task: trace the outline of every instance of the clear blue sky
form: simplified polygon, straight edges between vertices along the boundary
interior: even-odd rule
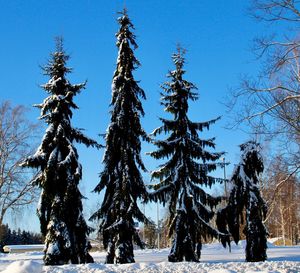
[[[266,28],[247,15],[247,11],[250,1],[232,0],[174,0],[126,0],[126,7],[134,25],[139,47],[136,54],[142,65],[135,73],[135,78],[140,81],[140,86],[146,91],[147,99],[143,104],[146,115],[141,121],[148,134],[159,125],[158,117],[164,114],[159,102],[159,86],[165,79],[166,72],[173,68],[170,56],[175,51],[178,41],[187,49],[186,78],[198,86],[200,97],[198,101],[190,104],[190,119],[194,121],[205,121],[221,115],[224,117],[204,136],[216,137],[217,151],[227,151],[226,159],[233,163],[227,168],[229,175],[239,156],[238,146],[248,137],[239,131],[229,131],[223,128],[227,120],[224,106],[220,102],[224,100],[230,87],[236,87],[239,82],[239,74],[255,74],[259,66],[250,50],[252,38],[265,32]],[[87,135],[102,141],[97,135],[105,132],[109,121],[109,105],[111,94],[110,88],[117,55],[116,41],[114,35],[118,28],[116,21],[117,16],[116,12],[122,9],[125,1],[117,0],[70,0],[66,1],[34,0],[16,0],[12,1],[1,1],[0,18],[1,31],[0,58],[1,62],[0,71],[0,100],[9,100],[14,104],[23,104],[29,107],[35,103],[40,103],[47,95],[39,86],[49,80],[43,76],[39,66],[45,64],[54,46],[54,36],[62,35],[65,40],[65,49],[72,56],[69,65],[75,69],[69,78],[73,84],[88,80],[87,89],[77,96],[76,101],[80,109],[74,112],[73,125],[85,129]],[[90,193],[98,182],[98,175],[102,168],[101,163],[103,152],[79,146],[80,161],[83,165],[83,179],[81,183],[82,192],[90,199],[84,203],[87,216],[96,208],[96,203],[101,201],[101,197]],[[22,220],[21,228],[38,230],[37,219],[33,216]],[[145,155],[143,160],[150,171],[156,168],[158,163]],[[33,108],[28,117],[34,122],[39,115],[39,111]],[[147,207],[146,213],[154,218],[153,207]],[[143,145],[143,153],[154,149],[149,145]]]

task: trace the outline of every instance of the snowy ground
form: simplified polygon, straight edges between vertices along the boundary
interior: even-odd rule
[[[135,251],[135,255],[136,263],[123,265],[107,265],[103,263],[105,258],[105,253],[101,252],[93,252],[92,254],[95,260],[95,264],[79,265],[51,266],[42,266],[42,258],[43,254],[40,252],[34,252],[15,254],[0,254],[0,268],[1,272],[10,273],[38,273],[42,272],[49,273],[87,273],[110,272],[141,272],[145,273],[166,272],[191,273],[189,272],[210,273],[234,273],[238,272],[249,273],[300,273],[300,246],[294,247],[276,247],[270,244],[268,250],[268,262],[248,263],[244,262],[244,244],[236,246],[233,244],[231,254],[218,243],[208,245],[204,245],[200,263],[189,263],[185,262],[179,263],[168,263],[167,260],[169,249],[157,250],[139,250]]]

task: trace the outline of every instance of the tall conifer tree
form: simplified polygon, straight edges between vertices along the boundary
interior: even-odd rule
[[[120,28],[116,35],[118,50],[117,67],[114,74],[112,85],[112,102],[111,121],[106,134],[106,148],[103,162],[105,167],[100,176],[100,183],[95,187],[95,192],[100,192],[106,187],[104,200],[99,210],[92,215],[91,219],[100,219],[99,233],[102,233],[104,246],[107,251],[106,263],[130,263],[134,262],[133,246],[133,241],[143,248],[143,245],[136,231],[134,223],[134,218],[143,222],[145,217],[138,207],[137,202],[138,198],[144,199],[147,198],[147,192],[139,169],[146,171],[140,155],[141,151],[141,139],[147,139],[147,136],[140,123],[140,116],[144,115],[140,97],[145,99],[145,93],[138,85],[137,81],[133,78],[133,71],[140,65],[139,61],[135,58],[132,48],[136,49],[135,35],[130,30],[134,28],[127,14],[126,10],[124,10],[118,20]]]
[[[251,262],[265,261],[267,258],[266,252],[267,246],[267,231],[263,223],[264,218],[266,217],[267,207],[261,196],[258,183],[259,183],[259,176],[263,171],[264,168],[260,145],[253,141],[249,141],[239,146],[242,153],[240,162],[234,170],[231,180],[231,182],[234,186],[230,194],[228,205],[223,209],[218,212],[217,219],[217,225],[220,231],[226,233],[230,232],[237,244],[240,239],[240,223],[246,220],[246,226],[243,231],[246,236],[246,261]],[[230,242],[223,239],[223,245]],[[244,210],[245,214],[246,219],[244,219]]]
[[[202,246],[201,241],[208,236],[217,237],[221,235],[209,223],[214,214],[213,209],[220,201],[220,198],[211,197],[201,186],[212,186],[214,183],[222,181],[209,175],[210,172],[216,169],[217,165],[215,162],[221,157],[222,153],[209,152],[206,148],[215,148],[214,138],[205,140],[198,137],[198,133],[210,127],[217,119],[206,122],[193,122],[188,119],[188,100],[194,101],[198,99],[197,93],[193,92],[196,88],[191,82],[186,81],[183,77],[185,70],[183,69],[185,61],[184,52],[179,46],[177,53],[173,54],[172,58],[176,68],[167,75],[170,81],[163,84],[162,105],[165,106],[165,111],[173,115],[174,119],[170,120],[161,118],[163,125],[155,130],[151,135],[155,136],[163,132],[169,135],[166,140],[157,140],[153,142],[159,149],[149,154],[156,159],[168,158],[169,160],[152,173],[152,178],[160,179],[159,183],[152,187],[156,190],[151,195],[154,200],[169,204],[170,218],[169,235],[174,235],[171,251],[169,255],[169,261],[174,262],[179,262],[184,259],[187,261],[199,261]]]
[[[74,143],[82,143],[88,146],[100,147],[97,143],[83,135],[81,131],[71,127],[72,109],[77,109],[77,105],[73,102],[73,98],[85,87],[85,83],[73,85],[66,79],[66,74],[71,72],[71,69],[66,66],[69,56],[64,52],[61,38],[57,38],[56,52],[53,53],[47,65],[43,68],[45,75],[49,76],[50,80],[41,87],[50,95],[42,103],[35,106],[41,109],[41,114],[40,118],[45,121],[48,127],[40,145],[34,155],[29,157],[23,162],[23,166],[35,168],[40,168],[40,172],[35,181],[35,182],[41,189],[41,193],[38,210],[38,215],[40,222],[42,234],[45,236],[45,250],[44,261],[46,265],[57,265],[69,263],[83,263],[94,262],[88,252],[91,246],[87,239],[87,236],[91,230],[87,225],[82,213],[82,196],[78,188],[79,182],[82,176],[82,169],[81,165],[78,161],[78,155]]]

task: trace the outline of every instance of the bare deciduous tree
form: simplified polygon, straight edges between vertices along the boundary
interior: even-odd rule
[[[300,187],[295,181],[300,173],[300,43],[300,38],[298,29],[300,18],[300,1],[292,0],[252,0],[251,14],[257,19],[271,26],[275,33],[268,36],[256,38],[254,42],[254,51],[262,65],[262,69],[255,78],[244,77],[239,88],[233,91],[228,105],[234,119],[233,126],[248,125],[258,135],[267,140],[272,140],[271,149],[268,154],[270,158],[279,156],[284,165],[285,169],[280,171],[277,157],[277,163],[272,162],[268,172],[265,172],[265,187],[264,191],[268,206],[268,214],[265,221],[272,236],[282,236],[284,244],[288,238],[296,243],[299,232],[298,227],[298,205],[295,198],[295,193],[290,189]]]
[[[24,208],[24,206],[31,204],[35,199],[37,195],[34,185],[32,185],[30,178],[33,178],[35,174],[27,169],[20,167],[20,163],[33,152],[34,138],[37,131],[37,124],[34,124],[25,118],[26,108],[20,105],[12,106],[10,102],[5,101],[0,104],[0,225],[2,225],[5,214],[10,211],[11,212]]]
[[[282,237],[282,242],[285,246],[288,242],[293,243],[297,243],[299,235],[300,210],[299,199],[300,189],[299,180],[295,175],[288,172],[288,165],[281,156],[277,156],[274,160],[272,160],[268,169],[263,185],[263,194],[269,208],[268,214],[266,218],[266,222],[271,237]]]
[[[300,169],[300,69],[300,37],[297,29],[300,19],[300,1],[290,0],[252,0],[252,7],[251,11],[255,18],[266,21],[277,29],[277,33],[268,37],[261,37],[256,39],[254,48],[255,52],[262,63],[262,69],[256,79],[244,77],[239,88],[233,92],[228,105],[231,110],[233,109],[234,125],[237,126],[244,124],[250,125],[254,132],[270,139],[275,138],[280,143],[282,155],[289,158],[289,173],[299,173]]]

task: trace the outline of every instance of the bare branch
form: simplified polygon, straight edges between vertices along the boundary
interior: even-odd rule
[[[299,99],[300,97],[300,95],[296,96],[290,96],[286,97],[280,101],[276,103],[273,105],[272,105],[263,111],[247,117],[248,120],[256,117],[259,116],[263,115],[270,111],[279,106],[287,101],[294,99]]]
[[[8,211],[12,212],[17,208],[22,209],[36,200],[37,191],[31,183],[37,174],[33,172],[20,167],[20,163],[34,150],[34,138],[37,133],[37,124],[30,123],[25,117],[26,109],[22,106],[18,106],[12,107],[9,102],[5,101],[0,106],[0,224],[2,224],[3,218]]]
[[[300,1],[290,0],[253,0],[253,6],[251,10],[254,17],[260,20],[271,22],[282,21],[292,22],[296,22],[300,21],[299,2]]]

